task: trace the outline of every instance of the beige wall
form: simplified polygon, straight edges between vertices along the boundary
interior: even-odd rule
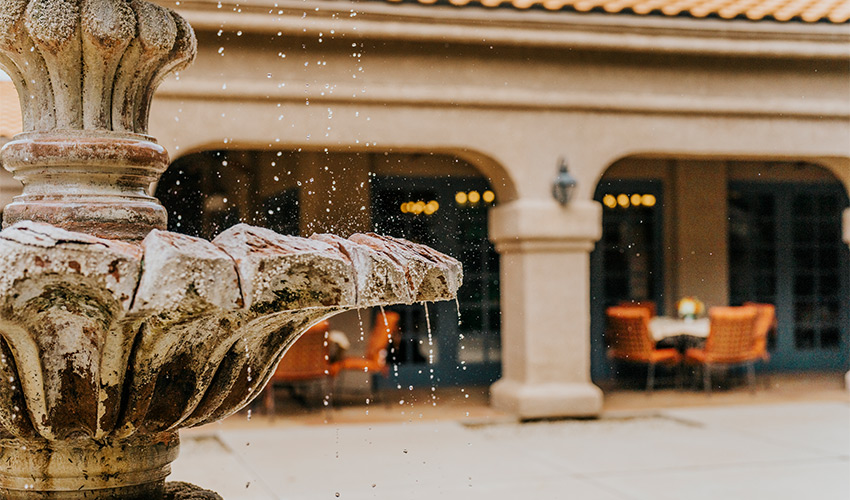
[[[676,158],[684,162],[666,168],[685,213],[703,213],[705,204],[716,208],[723,198],[722,167],[705,160],[806,161],[827,165],[845,184],[850,182],[850,71],[847,29],[826,24],[762,23],[500,10],[458,9],[360,2],[353,17],[350,2],[309,1],[283,5],[272,15],[273,0],[219,7],[217,0],[185,0],[176,8],[194,24],[200,44],[196,65],[165,82],[154,101],[150,130],[174,157],[201,150],[227,148],[311,151],[300,157],[325,192],[331,179],[320,172],[316,153],[356,154],[437,153],[465,160],[489,178],[508,215],[518,220],[541,218],[535,232],[502,232],[514,257],[503,260],[504,287],[519,294],[552,289],[547,295],[503,295],[506,376],[499,396],[504,405],[535,416],[588,415],[602,407],[587,373],[589,283],[586,278],[587,253],[598,234],[598,207],[590,200],[603,172],[622,158]],[[701,247],[720,248],[720,231],[705,234],[686,224],[673,224],[676,233],[666,237],[688,272],[671,281],[686,294],[717,289],[696,276],[723,277],[723,260]],[[575,205],[560,208],[551,198],[551,183],[562,155],[579,181]],[[347,231],[363,225],[361,217],[318,218],[328,199],[303,200],[321,227]],[[345,177],[346,189],[357,191],[364,167],[354,162]],[[541,272],[550,260],[571,271],[551,276]],[[534,332],[530,314],[553,328]],[[683,196],[704,191],[703,198]]]

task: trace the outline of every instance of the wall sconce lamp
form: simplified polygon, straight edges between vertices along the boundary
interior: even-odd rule
[[[571,199],[574,190],[577,185],[577,181],[568,171],[566,162],[563,158],[559,158],[559,168],[558,173],[553,183],[552,190],[553,197],[563,206],[567,205]]]

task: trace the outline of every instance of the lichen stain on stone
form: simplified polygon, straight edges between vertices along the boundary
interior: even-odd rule
[[[108,264],[107,273],[111,276],[117,281],[120,281],[121,276],[119,270],[119,260],[114,260]]]
[[[147,417],[140,431],[145,432],[157,432],[165,430],[178,422],[186,408],[186,403],[190,400],[197,390],[197,375],[199,360],[193,357],[193,352],[182,352],[171,358],[160,368],[153,393],[156,395],[147,410]]]
[[[90,376],[80,375],[73,359],[65,358],[65,368],[58,372],[58,397],[48,409],[48,420],[52,431],[57,440],[63,440],[80,437],[91,437],[95,435],[97,420],[97,388]]]

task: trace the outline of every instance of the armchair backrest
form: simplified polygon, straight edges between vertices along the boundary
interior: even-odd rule
[[[743,361],[750,359],[754,356],[756,318],[758,313],[757,308],[752,306],[728,307],[715,306],[709,309],[710,329],[705,348],[706,357],[709,362],[731,363]]]
[[[315,379],[327,375],[329,367],[327,334],[329,329],[329,322],[325,320],[312,326],[305,332],[291,345],[278,365],[272,377],[273,381],[293,381]]]
[[[775,331],[776,325],[776,310],[774,304],[747,302],[743,306],[751,306],[757,308],[757,315],[754,327],[754,335],[755,339],[753,348],[756,353],[763,356],[766,355],[767,347],[767,340],[770,333]]]
[[[651,319],[657,315],[657,307],[656,302],[649,300],[624,300],[619,303],[618,306],[623,307],[639,307],[646,308],[649,312]]]
[[[613,306],[606,309],[607,323],[605,333],[608,348],[614,356],[641,359],[653,351],[654,343],[649,333],[649,327],[650,311],[643,307],[621,306]]]

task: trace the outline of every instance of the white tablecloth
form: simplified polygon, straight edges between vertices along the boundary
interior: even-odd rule
[[[658,316],[651,319],[649,323],[650,332],[654,340],[658,341],[668,337],[680,335],[688,335],[705,338],[709,335],[710,324],[708,318],[704,318],[689,320],[663,316]]]

